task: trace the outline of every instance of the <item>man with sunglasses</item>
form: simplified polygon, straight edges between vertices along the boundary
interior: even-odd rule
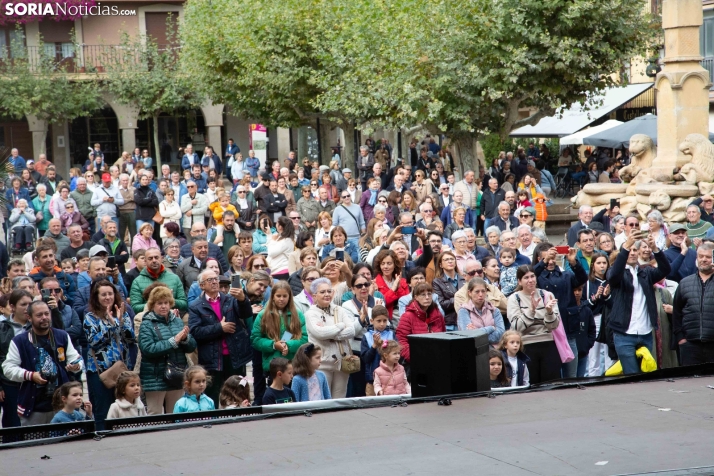
[[[209,205],[208,200],[203,194],[198,192],[198,185],[193,179],[186,182],[188,193],[182,197],[180,205],[183,216],[183,221],[182,226],[186,235],[188,236],[194,224],[200,223],[205,225],[204,221],[204,217]]]
[[[80,350],[80,340],[83,335],[83,326],[77,313],[70,305],[66,304],[63,290],[56,277],[49,277],[44,279],[39,283],[41,295],[43,290],[50,290],[50,295],[48,299],[43,298],[50,308],[52,327],[64,329],[68,334],[76,350]]]
[[[468,288],[469,282],[475,278],[483,279],[484,275],[482,266],[480,262],[477,261],[473,262],[468,262],[465,266],[464,274],[466,283],[458,290],[454,296],[454,305],[456,309],[460,309],[469,299]],[[506,318],[508,299],[496,285],[485,282],[487,292],[486,299],[495,307],[499,309],[504,317],[504,322],[506,330],[510,328],[510,322]]]
[[[363,213],[359,205],[352,203],[351,196],[347,190],[340,195],[341,201],[340,205],[336,207],[333,213],[333,223],[334,227],[341,226],[347,234],[347,242],[353,242],[357,247],[361,234],[366,233],[366,226]]]

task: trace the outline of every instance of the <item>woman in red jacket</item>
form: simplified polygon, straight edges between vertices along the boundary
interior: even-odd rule
[[[377,274],[375,281],[378,289],[384,297],[385,305],[389,313],[389,319],[392,319],[394,309],[401,297],[409,294],[409,288],[406,280],[401,276],[402,270],[397,257],[393,251],[389,250],[385,250],[378,253],[374,260],[373,265],[374,272]]]
[[[407,337],[413,334],[418,334],[442,332],[446,332],[444,317],[437,305],[432,299],[433,289],[430,283],[419,283],[413,290],[414,299],[407,306],[405,311],[402,315],[396,331],[396,337],[401,346],[401,354],[406,362],[410,362],[410,349]]]

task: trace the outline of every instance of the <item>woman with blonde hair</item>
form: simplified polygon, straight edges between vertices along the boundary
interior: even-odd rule
[[[175,201],[175,191],[170,187],[164,194],[164,200],[159,203],[159,213],[164,219],[164,220],[160,227],[160,237],[163,239],[167,237],[167,234],[165,226],[169,223],[175,223],[180,226],[182,215],[181,209],[177,201]]]
[[[144,249],[159,248],[156,242],[152,237],[154,229],[150,223],[145,223],[140,226],[138,233],[135,236],[132,241],[132,253],[140,249]]]
[[[322,247],[330,243],[330,234],[334,227],[332,224],[332,215],[328,212],[324,211],[319,213],[317,221],[318,225],[315,232],[315,248],[318,252],[319,255],[322,251]]]

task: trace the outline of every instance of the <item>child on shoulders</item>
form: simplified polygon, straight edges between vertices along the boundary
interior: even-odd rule
[[[516,254],[516,250],[505,247],[499,251],[499,261],[501,265],[500,284],[501,290],[506,297],[510,296],[516,289],[518,285],[516,274],[518,266],[515,262]]]

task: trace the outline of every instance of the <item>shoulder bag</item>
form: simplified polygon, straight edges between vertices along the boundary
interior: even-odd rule
[[[179,389],[183,388],[185,369],[169,359],[167,354],[166,357],[166,368],[163,377],[163,379],[170,388]],[[153,326],[159,340],[164,340],[158,327],[158,325],[154,320]]]
[[[340,371],[344,373],[349,374],[355,373],[360,371],[361,367],[360,358],[352,354],[351,347],[347,346],[350,353],[348,354],[344,351],[341,340],[337,340],[339,351],[342,358],[340,365]],[[338,311],[336,305],[333,312],[333,316],[335,324],[339,323],[338,316]]]
[[[90,349],[92,357],[95,361],[95,365],[101,381],[104,386],[109,389],[115,388],[119,375],[123,372],[129,370],[125,363],[121,360],[114,362],[110,368],[100,372],[100,368],[94,349]],[[117,332],[113,332],[113,336],[118,347],[121,347]],[[117,325],[121,326],[120,320]]]
[[[352,214],[348,208],[341,204],[340,206],[354,219],[357,225],[357,229],[361,234],[361,230],[360,225],[356,217]]]

